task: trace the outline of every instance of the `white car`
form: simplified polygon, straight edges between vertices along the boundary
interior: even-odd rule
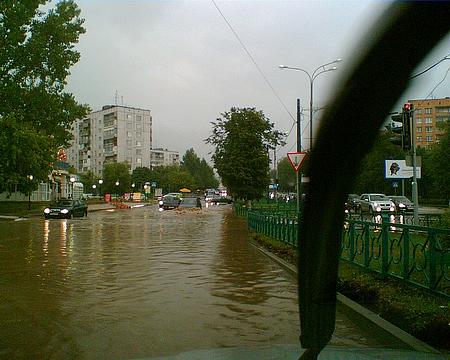
[[[385,194],[375,193],[365,193],[367,194],[362,194],[358,202],[359,208],[361,212],[368,212],[374,214],[384,212],[388,212],[395,213],[395,205]]]

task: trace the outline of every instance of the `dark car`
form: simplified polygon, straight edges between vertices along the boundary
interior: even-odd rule
[[[55,202],[51,203],[50,202],[50,206],[44,209],[44,216],[46,219],[51,218],[67,218],[69,219],[76,216],[81,216],[79,217],[87,216],[88,208],[85,202],[81,200],[64,199],[60,199]]]
[[[389,198],[395,205],[396,212],[410,212],[414,211],[414,203],[409,200],[406,196],[389,196]]]
[[[183,197],[181,201],[178,208],[184,209],[185,208],[191,208],[189,209],[196,208],[202,208],[201,199],[198,197]]]
[[[167,210],[173,209],[178,207],[181,201],[180,197],[173,195],[166,195],[162,197],[163,198],[159,201],[159,205],[160,209]]]
[[[360,196],[356,194],[349,194],[347,200],[345,204],[345,209],[347,213],[351,211],[355,211],[354,212],[358,211],[359,207],[359,200]]]

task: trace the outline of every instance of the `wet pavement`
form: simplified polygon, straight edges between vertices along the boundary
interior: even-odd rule
[[[299,325],[296,283],[293,277],[248,243],[245,220],[235,217],[228,205],[205,208],[199,213],[169,211],[161,212],[154,205],[126,210],[109,210],[91,212],[88,217],[65,220],[36,218],[0,222],[0,316],[2,323],[0,330],[0,358],[91,359],[123,359],[170,355],[184,351],[224,347],[284,344],[298,344]],[[387,347],[391,346],[368,333],[342,314],[337,315],[337,331],[331,344],[349,347]]]

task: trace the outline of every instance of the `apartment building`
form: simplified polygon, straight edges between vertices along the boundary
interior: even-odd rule
[[[160,148],[155,148],[157,149],[152,149],[150,152],[150,157],[151,167],[160,166],[162,166],[179,165],[180,161],[179,152],[175,151],[171,151],[166,149]]]
[[[116,105],[106,105],[101,110],[93,112],[86,117],[75,122],[72,130],[74,139],[71,147],[67,149],[67,161],[80,173],[92,171],[95,176],[102,177],[103,163],[114,162],[128,162],[131,171],[138,167],[151,167],[150,152],[152,145],[152,118],[150,110]]]
[[[443,132],[439,125],[450,120],[450,97],[445,98],[437,99],[409,100],[409,102],[413,104],[414,113],[414,117],[416,125],[416,142],[417,146],[428,147],[439,141],[440,136],[442,136]]]

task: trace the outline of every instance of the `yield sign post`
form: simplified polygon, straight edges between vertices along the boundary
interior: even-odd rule
[[[306,157],[307,154],[303,152],[289,152],[291,153],[287,153],[288,159],[295,172],[299,172],[298,171]]]

